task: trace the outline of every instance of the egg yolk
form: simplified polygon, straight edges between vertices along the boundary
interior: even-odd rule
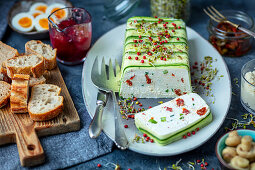
[[[39,20],[39,25],[44,29],[48,30],[49,29],[48,20],[45,18],[43,18]]]
[[[42,13],[34,13],[31,15],[35,18]]]
[[[42,11],[44,14],[46,12],[47,6],[41,5],[39,6],[38,7],[37,5],[36,10]]]
[[[65,17],[66,15],[66,11],[64,10],[60,10],[56,12],[55,11],[61,8],[55,8],[51,11],[52,13],[55,12],[54,15],[59,19],[61,19]]]
[[[20,19],[19,18],[18,24],[22,27],[27,28],[31,26],[32,24],[32,20],[28,17],[24,17]]]

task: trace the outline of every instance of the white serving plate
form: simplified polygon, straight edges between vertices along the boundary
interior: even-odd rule
[[[206,96],[201,93],[201,95],[208,103],[211,109],[213,116],[213,121],[207,126],[198,131],[194,136],[183,139],[165,146],[160,146],[154,143],[144,142],[146,143],[133,143],[132,141],[136,133],[141,134],[134,125],[134,120],[122,120],[124,124],[128,124],[130,128],[124,129],[127,137],[129,139],[130,143],[129,149],[136,152],[148,155],[159,156],[168,156],[180,154],[189,151],[198,147],[210,139],[218,130],[226,117],[231,101],[231,83],[228,69],[222,57],[212,45],[191,28],[187,27],[187,31],[189,47],[190,63],[198,62],[202,62],[205,56],[210,56],[218,60],[212,65],[218,69],[218,75],[223,75],[224,77],[219,80],[217,79],[213,80],[212,90],[215,97],[215,103],[212,105],[212,98]],[[94,86],[91,80],[91,71],[94,60],[96,56],[102,57],[104,56],[107,60],[110,56],[112,59],[116,58],[121,65],[125,30],[125,24],[117,27],[104,34],[93,46],[88,53],[83,67],[82,84],[82,89],[84,101],[87,109],[91,117],[94,115],[96,106],[97,90]],[[114,138],[114,122],[112,102],[113,101],[109,100],[103,114],[103,128],[105,133],[113,140]],[[139,99],[147,109],[149,105],[154,106],[158,104],[158,101],[167,101],[170,99]]]

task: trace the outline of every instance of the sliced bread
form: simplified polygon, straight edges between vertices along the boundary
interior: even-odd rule
[[[56,55],[57,49],[52,49],[52,47],[50,45],[42,43],[41,41],[37,40],[31,40],[26,43],[25,46],[26,53],[30,54],[31,53],[37,53],[43,56],[44,58],[45,65],[45,69],[50,70],[54,69],[56,66]]]
[[[7,68],[7,75],[11,78],[13,78],[14,74],[20,74],[33,75],[33,77],[38,77],[42,76],[45,70],[44,69],[44,61],[42,56],[41,55],[33,54],[27,54],[29,55],[24,55],[12,58],[7,60],[6,66]]]
[[[61,88],[55,85],[49,84],[40,84],[32,87],[31,96],[28,105],[28,111],[31,118],[35,121],[43,121],[51,119],[57,116],[62,112],[63,108],[63,100],[64,100],[63,96],[59,96],[61,89]]]
[[[32,87],[39,84],[45,84],[46,82],[46,80],[44,76],[42,76],[38,78],[32,77],[30,77],[29,86],[30,87]]]
[[[27,105],[29,93],[29,80],[30,76],[29,75],[19,74],[15,74],[13,77],[11,87],[11,92],[10,101],[11,111],[14,113],[26,113],[27,111]]]
[[[9,84],[4,81],[0,81],[0,108],[1,108],[7,104],[9,100],[10,96],[11,85]]]
[[[7,73],[7,69],[6,68],[2,66],[0,70],[0,80],[3,81],[8,82],[6,83],[11,83],[11,78],[8,77]]]
[[[10,46],[0,41],[0,69],[2,65],[3,66],[5,67],[5,63],[7,59],[15,57],[19,55],[18,51]]]

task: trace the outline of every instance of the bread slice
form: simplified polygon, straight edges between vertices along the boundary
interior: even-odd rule
[[[45,84],[46,82],[46,80],[44,76],[42,76],[38,78],[32,77],[30,77],[29,86],[30,87],[32,87],[39,84]]]
[[[28,106],[28,111],[31,118],[35,121],[43,121],[51,119],[57,116],[62,112],[63,108],[63,100],[64,100],[63,96],[59,96],[61,89],[61,88],[55,85],[49,84],[40,84],[32,87],[31,96]]]
[[[0,69],[2,65],[3,66],[5,67],[5,63],[7,59],[15,57],[19,55],[18,51],[10,46],[6,44],[1,41],[0,42]]]
[[[0,70],[0,80],[3,81],[8,82],[6,83],[11,83],[11,78],[8,77],[7,73],[7,69],[6,68],[2,66]]]
[[[11,78],[13,78],[14,74],[21,74],[32,75],[37,78],[43,75],[44,71],[44,61],[42,56],[41,55],[33,54],[29,54],[27,55],[23,55],[18,57],[14,57],[10,59],[8,59],[6,64],[7,70],[7,75]]]
[[[11,88],[10,105],[12,113],[26,113],[27,111],[27,105],[29,93],[29,80],[30,76],[28,75],[19,74],[15,74],[12,81]]]
[[[44,57],[45,65],[45,69],[50,70],[54,69],[56,66],[56,55],[57,49],[52,49],[52,47],[50,45],[42,43],[41,41],[37,40],[31,40],[26,43],[25,46],[26,53],[30,54],[31,53],[37,53],[43,56]]]
[[[9,100],[10,96],[11,85],[9,84],[4,81],[0,81],[0,108],[1,108],[7,104]]]

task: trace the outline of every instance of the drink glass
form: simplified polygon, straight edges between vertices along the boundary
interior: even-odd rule
[[[72,65],[79,64],[85,60],[86,54],[90,47],[91,43],[92,30],[91,21],[91,15],[86,10],[82,8],[77,8],[68,7],[62,8],[57,10],[49,15],[48,19],[49,23],[49,33],[52,46],[57,49],[57,60],[63,64]],[[56,18],[54,14],[66,14],[66,16],[61,19]]]

